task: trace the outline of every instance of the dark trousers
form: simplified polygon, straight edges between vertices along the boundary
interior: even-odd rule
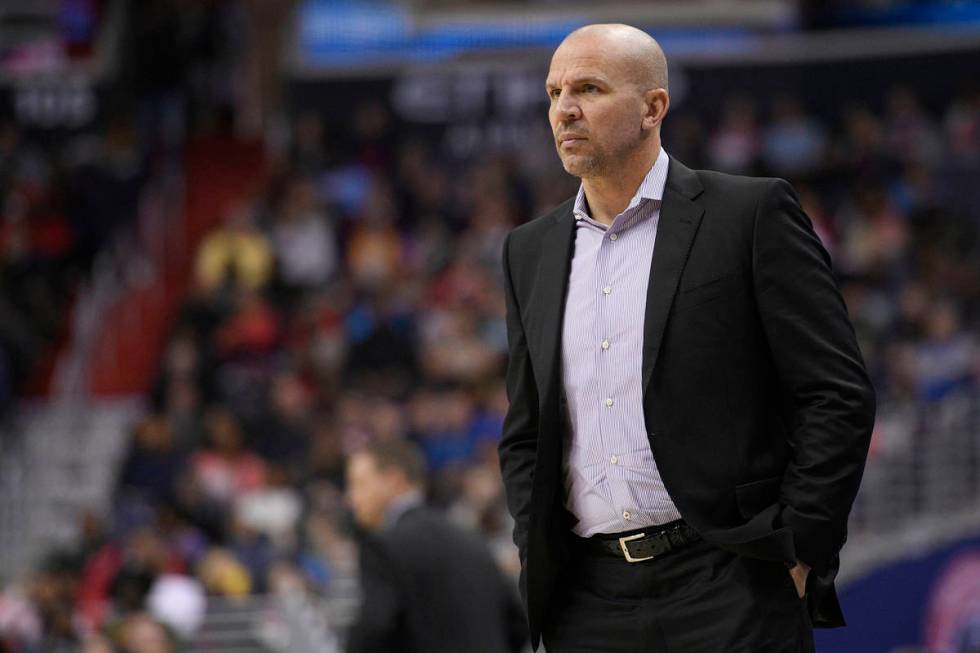
[[[581,538],[572,535],[571,558],[556,589],[542,637],[546,653],[814,653],[812,627],[804,600],[799,598],[792,578],[784,564],[735,556],[702,540],[646,562],[634,563],[580,546]]]

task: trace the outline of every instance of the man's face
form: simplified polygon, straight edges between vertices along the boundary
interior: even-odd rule
[[[578,177],[599,177],[613,174],[651,133],[643,131],[641,124],[646,108],[642,92],[629,76],[627,66],[594,39],[575,39],[564,42],[554,54],[545,87],[550,98],[549,117],[558,153],[567,172]]]
[[[347,489],[347,497],[356,521],[361,526],[369,530],[375,530],[382,525],[385,512],[395,493],[391,470],[379,469],[372,457],[363,453],[355,453],[348,461],[346,473]]]

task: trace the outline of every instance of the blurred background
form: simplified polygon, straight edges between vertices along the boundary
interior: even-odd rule
[[[504,233],[576,192],[553,151],[543,85],[551,52],[565,34],[584,23],[622,21],[646,29],[662,43],[670,63],[671,109],[664,126],[664,148],[688,166],[790,179],[831,255],[880,400],[865,480],[854,508],[838,586],[850,627],[817,633],[818,651],[875,653],[980,651],[980,8],[977,2],[731,0],[564,2],[265,0],[1,0],[0,5],[0,652],[334,651],[358,606],[357,562],[343,499],[345,457],[373,439],[409,438],[423,447],[431,472],[429,500],[461,525],[482,532],[503,569],[517,575],[495,450],[507,404],[503,385],[506,345],[499,253]]]

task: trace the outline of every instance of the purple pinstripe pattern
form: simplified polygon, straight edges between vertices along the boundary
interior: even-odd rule
[[[597,533],[614,533],[681,518],[663,485],[647,439],[643,415],[641,367],[645,305],[650,270],[668,164],[663,148],[628,206],[608,227],[589,217],[582,186],[573,207],[576,219],[575,248],[571,268],[562,339],[562,379],[571,427],[563,462],[567,507],[579,520],[572,531],[584,537]]]

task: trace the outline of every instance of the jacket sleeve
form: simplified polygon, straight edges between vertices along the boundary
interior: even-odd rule
[[[538,424],[538,396],[519,308],[513,286],[509,261],[510,233],[504,240],[502,259],[508,344],[508,356],[506,376],[506,389],[509,405],[503,424],[503,433],[498,447],[499,459],[508,508],[515,521],[513,539],[518,548],[522,565],[526,562],[527,537],[529,524],[531,498],[537,446]]]
[[[845,541],[847,519],[863,473],[875,416],[875,394],[867,374],[845,306],[832,271],[830,257],[822,245],[790,184],[782,179],[771,180],[756,210],[753,238],[753,282],[760,317],[783,391],[791,397],[793,407],[790,440],[792,454],[780,487],[780,522],[792,530],[797,557],[811,566],[818,575],[826,572]]]

